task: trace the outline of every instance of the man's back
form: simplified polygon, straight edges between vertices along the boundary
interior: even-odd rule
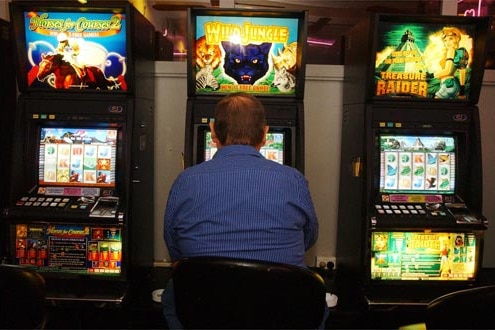
[[[190,168],[180,175],[171,190],[166,211],[165,228],[165,236],[172,259],[202,255],[235,257],[273,261],[304,266],[304,252],[315,243],[318,231],[318,224],[305,178],[295,169],[280,165],[263,157],[253,146],[233,145],[221,148],[212,160]]]

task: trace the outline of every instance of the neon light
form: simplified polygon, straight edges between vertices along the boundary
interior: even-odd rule
[[[478,0],[478,6],[477,13],[475,9],[468,9],[464,11],[464,16],[481,16],[481,11],[482,1],[484,0]]]
[[[332,46],[336,43],[335,42],[334,40],[326,40],[316,39],[308,38],[308,43],[310,44],[321,45],[328,46]]]

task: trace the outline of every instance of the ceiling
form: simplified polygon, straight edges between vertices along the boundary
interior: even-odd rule
[[[184,1],[162,0],[148,1],[156,15],[161,17],[161,25],[167,25],[170,29],[170,25],[185,25],[186,9],[190,7],[217,7],[221,4],[229,4],[234,3],[234,8],[288,10],[309,10],[308,35],[323,39],[329,35],[342,34],[370,12],[405,13],[416,13],[434,10],[440,11],[440,0],[395,1],[387,0],[368,1],[364,0],[345,1],[323,0],[212,0],[192,0]]]
[[[326,22],[330,25],[354,25],[358,20],[369,12],[406,13],[416,13],[434,5],[439,10],[441,1],[437,0],[401,1],[381,0],[370,1],[362,0],[337,1],[335,0],[256,0],[224,0],[224,3],[234,3],[235,8],[258,9],[309,10],[310,25],[322,20]],[[180,14],[190,7],[219,7],[221,0],[191,0],[185,1],[163,0],[157,0],[155,1],[150,1],[152,9],[162,12],[168,12],[171,16]]]
[[[364,17],[373,12],[390,13],[427,13],[436,14],[440,13],[441,0],[400,0],[396,1],[386,0],[369,1],[365,0],[342,1],[332,0],[189,0],[185,1],[169,0],[145,0],[151,10],[152,21],[157,29],[174,42],[175,48],[183,46],[187,28],[187,8],[196,7],[210,8],[221,7],[230,7],[250,9],[299,10],[307,10],[309,14],[308,31],[308,63],[337,64],[342,62],[343,48],[342,40],[347,31]]]

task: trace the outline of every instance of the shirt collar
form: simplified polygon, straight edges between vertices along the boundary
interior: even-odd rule
[[[214,154],[214,158],[221,157],[225,157],[235,155],[250,155],[258,157],[263,157],[260,152],[253,147],[254,146],[246,145],[230,145],[228,146],[224,146],[220,149]]]

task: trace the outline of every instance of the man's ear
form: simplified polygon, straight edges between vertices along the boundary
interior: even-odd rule
[[[264,146],[266,143],[266,136],[269,130],[269,126],[265,126],[264,128],[264,132],[263,139],[260,145],[260,148]]]
[[[218,146],[216,147],[220,147],[220,144],[218,139],[216,133],[214,126],[214,121],[212,120],[210,120],[209,125],[210,128],[212,141]]]

